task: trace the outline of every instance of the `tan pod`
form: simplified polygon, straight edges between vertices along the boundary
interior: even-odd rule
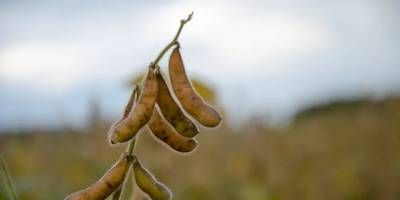
[[[148,124],[148,127],[155,137],[156,137],[163,142],[176,151],[183,153],[190,152],[194,150],[197,146],[197,143],[195,139],[189,138],[184,137],[177,133],[173,127],[166,121],[164,120],[160,114],[157,109],[154,109],[152,117]]]
[[[157,98],[158,90],[158,82],[155,73],[156,70],[153,65],[150,65],[146,78],[143,84],[143,89],[137,103],[127,117],[121,121],[117,122],[111,126],[111,128],[109,131],[109,139],[112,144],[125,142],[129,140],[136,135],[139,130],[150,120]]]
[[[170,57],[169,62],[169,71],[171,82],[172,87],[174,92],[185,111],[195,118],[198,122],[207,127],[214,127],[218,126],[222,119],[220,115],[216,110],[206,103],[204,101],[197,93],[192,86],[190,81],[187,76],[185,71],[184,66],[181,55],[179,49],[178,45],[173,51]]]
[[[179,106],[175,101],[172,96],[161,72],[159,72],[156,74],[159,84],[159,88],[158,92],[157,103],[159,106],[161,112],[165,119],[174,127],[177,132],[183,136],[188,137],[193,137],[198,134],[199,131],[195,124],[185,115]]]
[[[108,170],[102,178],[95,183],[89,187],[80,191],[74,193],[66,197],[65,200],[102,200],[106,199],[109,195],[121,185],[124,180],[125,173],[127,172],[128,167],[128,161],[129,157],[125,152],[120,158],[113,166],[113,167]]]
[[[172,195],[169,189],[163,184],[156,180],[154,176],[147,170],[141,166],[140,162],[136,159],[133,164],[134,177],[135,177],[136,182],[137,186],[153,200],[168,200],[172,198]]]

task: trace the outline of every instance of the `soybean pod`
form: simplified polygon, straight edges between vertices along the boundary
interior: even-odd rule
[[[156,179],[147,169],[143,168],[141,164],[138,159],[135,159],[133,163],[133,170],[135,179],[137,186],[153,200],[168,200],[172,198],[172,195],[170,191],[165,185],[158,181]]]
[[[177,132],[183,136],[188,137],[193,137],[198,134],[199,131],[195,124],[187,117],[173,98],[171,94],[167,84],[161,72],[160,71],[156,74],[159,85],[158,95],[157,99],[157,103],[164,118],[174,127]]]
[[[173,90],[178,99],[185,111],[195,118],[198,122],[207,127],[215,127],[219,125],[222,120],[222,118],[218,112],[204,101],[197,93],[192,86],[192,85],[186,74],[183,61],[180,53],[179,44],[172,52],[169,61],[169,73]]]
[[[129,140],[136,135],[139,130],[150,120],[157,98],[158,90],[158,82],[155,74],[156,68],[153,64],[151,64],[143,84],[143,89],[138,101],[132,110],[126,118],[119,122],[113,124],[109,131],[109,139],[112,144],[125,142]]]
[[[192,138],[188,138],[184,137],[177,133],[175,129],[166,121],[162,117],[158,111],[157,109],[154,109],[152,117],[148,124],[148,127],[154,136],[163,142],[176,151],[183,153],[190,152],[194,150],[197,146],[197,141]]]
[[[65,200],[102,200],[106,199],[109,195],[121,185],[124,180],[125,174],[127,171],[129,166],[128,164],[128,160],[133,158],[124,153],[116,163],[106,172],[102,178],[92,185],[87,188],[77,192],[73,193],[65,198]]]

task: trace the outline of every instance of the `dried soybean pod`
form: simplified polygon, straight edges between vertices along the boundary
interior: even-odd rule
[[[161,72],[159,71],[156,75],[158,80],[159,86],[157,101],[161,112],[165,119],[174,127],[177,132],[183,136],[188,137],[193,137],[198,134],[199,131],[195,124],[185,115],[179,106],[175,101],[172,96]]]
[[[197,93],[192,86],[190,81],[187,76],[185,71],[183,61],[179,49],[179,44],[173,51],[170,57],[169,62],[169,73],[171,81],[172,87],[177,97],[185,111],[186,111],[192,116],[199,122],[203,125],[207,127],[216,127],[220,123],[222,119],[220,115],[216,110],[206,103],[204,101]]]
[[[133,106],[135,102],[135,99],[137,95],[138,87],[136,84],[131,94],[127,104],[125,107],[122,119],[123,119],[129,116],[130,111],[131,111]]]
[[[149,171],[144,168],[143,168],[138,159],[135,159],[133,163],[133,167],[134,175],[136,182],[136,183],[141,190],[145,193],[153,200],[168,200],[172,198],[172,195],[169,189],[163,184],[156,180],[156,179]]]
[[[192,138],[188,138],[184,137],[177,133],[173,127],[166,121],[164,120],[157,109],[154,109],[153,114],[148,124],[148,127],[153,134],[153,135],[173,149],[179,152],[184,153],[189,152],[195,149],[197,145],[197,141]]]
[[[127,161],[133,158],[124,152],[120,158],[113,166],[113,167],[108,170],[102,178],[95,183],[89,187],[80,191],[73,193],[65,198],[65,200],[103,200],[107,198],[111,193],[119,187],[124,180],[125,174],[129,166]]]
[[[156,69],[154,65],[151,64],[143,85],[143,89],[137,103],[127,117],[121,121],[114,124],[109,131],[109,139],[112,144],[125,142],[129,140],[136,135],[137,132],[149,121],[151,116],[157,99],[158,89],[158,82],[155,73]]]

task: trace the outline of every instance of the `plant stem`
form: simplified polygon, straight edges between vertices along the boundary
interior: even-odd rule
[[[156,66],[160,60],[163,56],[168,50],[170,48],[176,44],[179,36],[182,30],[184,25],[192,19],[193,13],[194,12],[190,13],[186,19],[182,19],[180,22],[180,26],[176,34],[170,43],[168,43],[166,47],[163,49],[162,50],[154,61],[153,64]]]
[[[131,139],[131,140],[127,149],[128,156],[132,157],[133,159],[128,160],[128,170],[125,175],[124,181],[120,191],[119,194],[115,194],[119,197],[114,197],[118,199],[118,200],[122,200],[125,193],[126,193],[126,189],[128,184],[128,175],[130,174],[131,170],[131,166],[133,162],[136,158],[134,155],[134,150],[136,142],[136,138]],[[137,102],[141,92],[140,86],[137,83],[132,93],[129,101],[127,107],[131,107],[129,108],[128,108],[130,111],[133,104]],[[125,107],[125,111],[124,116],[127,117],[127,113],[126,110],[128,110]]]
[[[133,138],[130,143],[128,147],[128,148],[127,152],[129,156],[132,156],[133,155],[133,151],[135,146],[136,140],[137,139]]]
[[[17,196],[11,177],[8,171],[4,161],[2,157],[0,155],[0,171],[1,175],[5,180],[7,188],[8,194],[9,192],[9,198],[10,196],[11,200],[16,200],[18,199]]]
[[[120,192],[115,194],[117,196],[112,198],[115,199],[122,200],[124,195],[125,195],[127,186],[128,184],[128,177],[131,172],[131,167],[132,163],[136,158],[133,153],[136,142],[136,140],[134,137],[130,142],[128,147],[126,151],[131,158],[131,159],[128,160],[128,169],[125,175],[124,181],[120,190]]]

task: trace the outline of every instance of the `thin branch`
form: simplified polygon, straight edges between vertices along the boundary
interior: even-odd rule
[[[132,138],[126,151],[127,152],[129,157],[128,164],[128,170],[125,175],[124,181],[119,193],[117,194],[116,192],[115,196],[116,194],[115,200],[118,197],[119,200],[122,200],[123,197],[126,192],[127,187],[128,183],[128,176],[131,172],[131,166],[136,157],[133,152],[134,152],[134,150],[136,142],[136,138]],[[141,93],[141,90],[140,85],[137,84],[130,98],[129,102],[137,103],[138,100]],[[129,104],[128,102],[128,104],[127,107]]]
[[[18,199],[13,183],[10,175],[8,171],[4,161],[2,157],[0,155],[0,171],[1,175],[5,180],[7,188],[8,194],[9,192],[9,198],[10,196],[11,200],[18,200]]]
[[[185,24],[191,20],[193,15],[193,11],[192,13],[190,13],[186,19],[182,19],[180,22],[180,26],[176,34],[170,43],[168,43],[166,47],[162,50],[154,61],[153,63],[155,67],[163,56],[169,49],[170,48],[176,44],[180,34]]]
[[[136,157],[133,153],[136,142],[136,140],[134,137],[130,142],[128,147],[126,151],[128,154],[128,171],[126,172],[122,186],[118,191],[114,193],[113,198],[114,199],[122,200],[124,195],[125,195],[127,188],[129,178],[128,177],[131,172],[131,166]]]
[[[136,140],[137,139],[133,138],[130,143],[127,150],[128,156],[134,156],[133,153],[136,142]]]

